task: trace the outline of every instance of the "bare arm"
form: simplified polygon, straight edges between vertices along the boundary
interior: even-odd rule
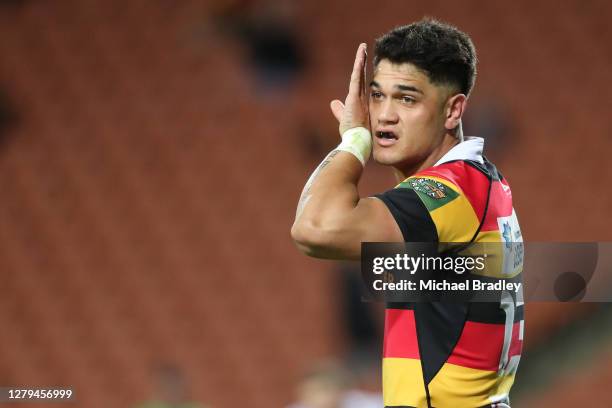
[[[359,198],[357,186],[363,171],[363,165],[354,155],[345,151],[333,150],[321,163],[306,183],[299,202],[295,221],[291,230],[292,236],[299,248],[308,255],[321,258],[342,259],[360,259],[361,241],[403,241],[402,235],[395,221],[383,202],[375,198]],[[338,100],[332,101],[331,108],[334,114],[339,121],[341,134],[349,129],[357,127],[369,127],[365,86],[366,46],[362,43],[357,51],[347,97],[344,105]]]

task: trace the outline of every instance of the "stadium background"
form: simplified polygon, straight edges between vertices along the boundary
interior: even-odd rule
[[[74,388],[79,400],[64,406],[94,407],[131,407],[156,393],[151,368],[164,363],[181,370],[194,400],[211,407],[282,407],[295,399],[296,383],[314,362],[334,356],[342,360],[354,339],[346,326],[346,312],[339,303],[341,281],[336,264],[304,258],[294,247],[288,236],[301,186],[322,155],[337,143],[337,127],[327,107],[331,99],[344,98],[355,49],[359,41],[371,41],[393,26],[429,15],[451,22],[471,34],[480,56],[479,73],[465,130],[488,137],[489,154],[513,186],[515,205],[527,240],[574,241],[612,240],[610,140],[612,8],[606,1],[566,1],[462,2],[354,1],[322,2],[115,0],[62,1],[3,0],[0,9],[0,385],[43,386],[62,385]],[[528,304],[526,341],[512,406],[608,407],[612,377],[611,316],[608,304]],[[364,194],[380,191],[394,184],[388,170],[370,165],[362,187]]]

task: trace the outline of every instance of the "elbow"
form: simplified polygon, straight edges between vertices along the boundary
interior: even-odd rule
[[[324,228],[310,221],[296,220],[291,229],[291,236],[298,249],[307,256],[318,258],[326,258],[326,253],[328,253],[331,248],[333,241],[332,234]]]

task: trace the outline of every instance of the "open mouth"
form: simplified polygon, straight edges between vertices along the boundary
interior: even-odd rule
[[[374,134],[376,135],[378,145],[385,147],[390,146],[396,143],[398,139],[397,135],[394,132],[390,131],[378,131]]]
[[[376,131],[376,136],[381,139],[386,139],[397,140],[397,135],[396,137],[395,133],[388,131],[378,131],[377,133]]]

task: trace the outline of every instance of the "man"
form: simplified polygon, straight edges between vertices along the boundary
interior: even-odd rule
[[[453,26],[427,19],[391,31],[376,41],[373,76],[368,97],[365,84],[366,44],[358,47],[345,103],[333,100],[330,108],[338,120],[342,143],[324,159],[309,179],[302,193],[291,233],[299,249],[310,256],[332,259],[360,259],[361,242],[491,242],[508,243],[522,240],[509,186],[493,165],[482,156],[483,139],[463,137],[461,121],[476,74],[476,53],[470,38]],[[383,393],[386,407],[436,407],[440,408],[509,407],[509,393],[520,357],[523,335],[523,305],[520,297],[505,297],[500,303],[443,304],[438,302],[387,304],[383,358]],[[375,162],[393,167],[400,183],[395,188],[375,197],[359,198],[357,185],[372,149]],[[498,270],[489,278],[501,279],[518,275],[522,269],[522,258],[513,271]]]

